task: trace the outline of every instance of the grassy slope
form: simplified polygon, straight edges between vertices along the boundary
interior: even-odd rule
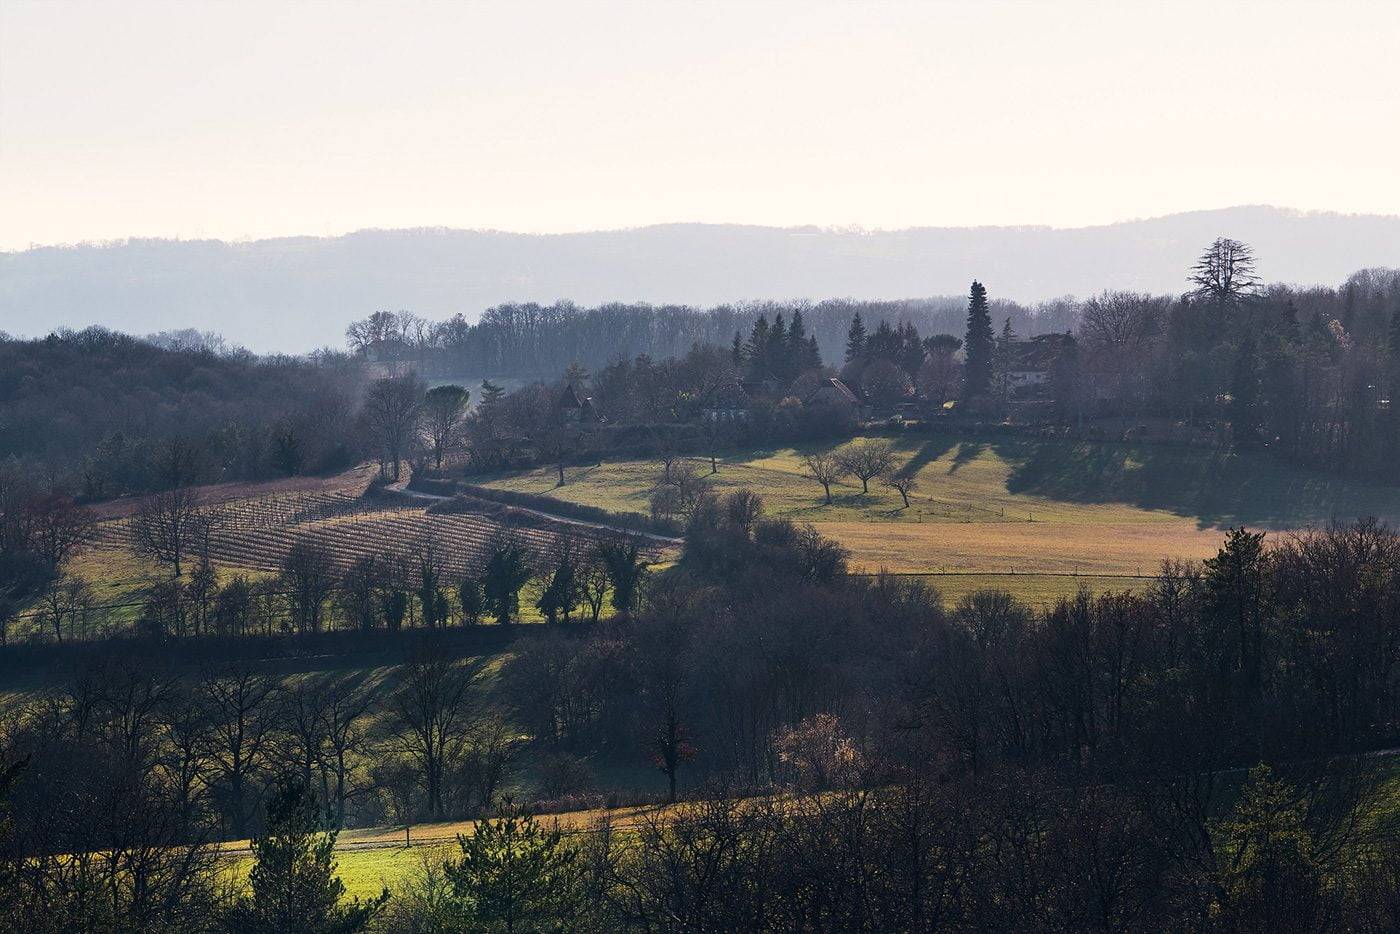
[[[475,821],[415,824],[411,831],[411,847],[405,847],[403,827],[378,827],[344,831],[337,840],[336,855],[339,876],[345,884],[347,897],[371,897],[386,886],[393,887],[400,884],[424,859],[438,861],[461,854],[455,843],[458,834],[470,835],[475,829]],[[636,806],[604,810],[590,810],[538,816],[536,820],[545,827],[557,825],[567,832],[592,828],[605,817],[615,828],[624,830],[637,825],[652,816],[663,815],[670,810],[667,806]],[[231,859],[234,873],[244,875],[252,863],[248,840],[224,843],[222,849]]]
[[[1220,530],[1235,523],[1281,531],[1366,515],[1400,519],[1400,490],[1297,470],[1262,455],[1234,455],[1187,448],[1012,439],[980,441],[941,436],[896,439],[900,470],[916,474],[920,486],[909,509],[903,508],[898,493],[876,484],[863,496],[858,481],[847,479],[833,490],[834,504],[823,505],[820,487],[802,474],[801,449],[753,450],[727,455],[709,481],[717,491],[746,487],[763,495],[770,513],[813,524],[851,548],[857,567],[905,572],[957,572],[938,581],[949,597],[996,583],[1037,601],[1076,590],[1081,580],[1095,586],[1132,585],[1119,575],[1151,574],[1163,558],[1200,558],[1218,548]],[[548,495],[620,511],[643,512],[657,467],[648,461],[626,461],[572,469],[560,488],[551,469],[474,478],[491,486]],[[1029,573],[1081,575],[1085,578],[1014,578]],[[696,468],[708,474],[709,460],[696,458]]]

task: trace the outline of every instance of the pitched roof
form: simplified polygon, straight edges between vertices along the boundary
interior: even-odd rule
[[[1042,371],[1050,369],[1063,348],[1067,336],[1063,334],[1054,333],[1033,336],[1027,340],[1013,340],[1009,348],[1012,356],[1011,369],[1019,371]]]
[[[828,396],[834,395],[841,400],[854,405],[861,405],[861,400],[845,383],[838,378],[832,377],[821,381],[804,399],[804,404],[813,400],[820,394]]]
[[[572,383],[567,384],[556,400],[555,405],[559,408],[563,408],[582,409],[584,406],[583,402],[579,397]]]

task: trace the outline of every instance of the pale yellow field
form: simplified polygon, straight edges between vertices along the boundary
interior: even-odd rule
[[[949,596],[997,585],[1040,602],[1074,592],[1083,583],[1095,590],[1132,588],[1157,571],[1164,559],[1200,559],[1216,552],[1227,528],[1236,524],[1277,533],[1370,515],[1400,520],[1400,488],[1297,469],[1261,454],[1233,454],[1193,448],[1012,438],[972,440],[943,436],[895,437],[898,470],[916,476],[918,487],[906,509],[897,492],[873,481],[867,494],[849,477],[833,488],[833,503],[825,504],[820,486],[805,475],[800,448],[726,453],[713,474],[707,457],[691,461],[715,492],[747,488],[762,494],[768,513],[810,523],[851,550],[855,570],[911,573],[960,572],[932,581]],[[624,511],[644,512],[659,467],[647,461],[622,461],[572,468],[561,487],[552,469],[473,478],[477,482]]]
[[[813,523],[818,530],[851,549],[853,569],[871,572],[992,572],[1006,574],[1037,572],[1076,575],[1153,575],[1164,559],[1200,559],[1216,552],[1223,536],[1219,529],[1202,529],[1189,520],[1163,517],[1160,521],[1125,523],[1004,522],[984,523],[921,523],[883,524],[855,522]]]

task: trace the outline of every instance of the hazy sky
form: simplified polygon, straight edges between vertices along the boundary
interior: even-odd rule
[[[1400,215],[1400,2],[1089,2],[1085,0],[914,2],[403,2],[0,2],[0,248],[138,235],[242,237],[408,225],[560,231],[691,221],[880,226],[1034,223],[1070,226],[1242,203]]]

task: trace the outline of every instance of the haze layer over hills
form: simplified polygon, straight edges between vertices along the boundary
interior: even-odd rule
[[[460,312],[471,319],[495,303],[567,299],[587,305],[616,301],[709,305],[760,299],[851,297],[880,299],[962,294],[974,276],[987,284],[994,297],[1033,302],[1070,294],[1084,296],[1106,288],[1175,294],[1199,249],[1219,235],[1253,244],[1265,281],[1335,285],[1360,267],[1400,264],[1400,217],[1297,212],[1268,207],[1237,207],[1076,229],[1040,227],[919,228],[872,232],[833,229],[677,224],[613,231],[548,235],[440,229],[368,230],[332,238],[296,237],[245,242],[145,240],[0,252],[0,331],[36,337],[58,327],[100,325],[137,334],[188,327],[215,331],[256,351],[300,351],[340,342],[345,323],[377,309],[407,309],[435,319]]]

